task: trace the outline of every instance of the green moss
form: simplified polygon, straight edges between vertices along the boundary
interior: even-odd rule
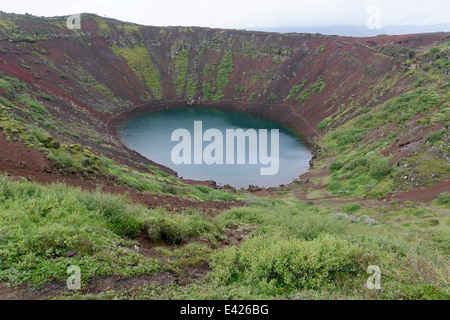
[[[294,86],[291,89],[288,96],[286,97],[284,101],[287,101],[293,97],[297,94],[304,88],[308,81],[306,80],[304,80],[300,85]]]
[[[228,85],[229,81],[229,77],[233,71],[234,64],[233,63],[233,55],[230,51],[223,56],[223,57],[218,68],[217,81],[218,85],[218,89],[221,90],[225,88]]]
[[[126,47],[120,48],[114,45],[112,49],[117,55],[125,59],[126,62],[130,68],[141,82],[150,88],[155,98],[160,99],[162,98],[161,78],[159,71],[155,67],[147,50],[144,46],[138,45],[134,46],[134,48]]]
[[[14,88],[12,84],[6,80],[2,79],[0,79],[0,88],[4,89],[10,92],[11,94],[14,90]]]
[[[207,64],[204,66],[203,71],[204,79],[202,87],[202,92],[205,99],[217,101],[225,97],[224,89],[225,89],[229,82],[229,77],[233,71],[233,55],[231,52],[224,54],[219,65],[217,68],[217,75],[215,75],[216,68]],[[209,80],[205,79],[209,77]]]
[[[127,36],[140,36],[140,28],[138,25],[124,24],[122,25],[118,25],[117,28],[118,31],[126,35]]]
[[[104,93],[110,96],[112,96],[113,95],[111,91],[105,86],[101,84],[97,83],[94,86],[99,90]]]
[[[301,93],[297,96],[296,101],[301,103],[308,100],[310,98],[311,94],[310,89],[307,89]]]
[[[257,92],[255,92],[251,93],[251,94],[247,100],[248,102],[252,102],[254,98],[257,94]]]
[[[106,37],[110,36],[112,31],[111,30],[109,26],[106,22],[107,21],[101,20],[99,20],[97,21],[98,25],[98,35],[106,38]]]
[[[77,139],[80,139],[80,136],[76,133],[65,130],[63,130],[62,133]]]
[[[254,74],[252,78],[252,83],[251,81],[250,87],[254,85],[259,79],[261,76],[259,73],[258,74]]]
[[[42,98],[48,101],[53,101],[53,98],[49,95],[44,92],[41,92],[40,95]]]
[[[202,91],[204,98],[208,100],[211,99],[213,90],[211,83],[205,82],[207,83],[203,83],[202,90]]]
[[[33,109],[37,111],[41,114],[44,115],[48,115],[49,113],[40,103],[36,101],[31,99],[28,95],[24,94],[20,94],[22,95],[17,95],[16,99],[22,103]]]
[[[177,96],[181,97],[185,93],[187,98],[191,98],[195,96],[196,90],[196,82],[193,81],[193,75],[188,73],[188,68],[190,56],[190,51],[186,49],[181,51],[175,56],[173,57],[174,67],[175,72],[176,76],[174,82],[174,86],[176,90]]]
[[[310,87],[312,93],[320,92],[321,91],[325,88],[326,84],[323,82],[322,77],[319,76],[317,81],[313,84]]]

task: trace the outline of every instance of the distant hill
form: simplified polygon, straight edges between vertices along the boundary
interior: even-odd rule
[[[326,35],[334,35],[358,37],[370,37],[383,34],[394,35],[417,34],[421,33],[448,32],[450,31],[450,23],[444,24],[420,26],[416,25],[394,26],[387,26],[380,29],[370,29],[365,26],[355,26],[341,25],[322,27],[296,26],[277,28],[248,28],[248,30],[257,30],[269,32],[290,33],[290,32],[301,33],[318,33]]]

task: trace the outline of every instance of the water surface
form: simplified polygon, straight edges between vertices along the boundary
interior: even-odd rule
[[[220,185],[228,184],[237,188],[255,185],[266,187],[273,187],[289,183],[294,179],[308,170],[311,157],[311,152],[298,133],[286,126],[274,121],[252,115],[222,110],[197,108],[182,108],[144,113],[126,120],[119,126],[119,136],[121,140],[127,147],[136,151],[149,159],[172,169],[185,179],[204,180],[213,180]],[[251,128],[256,130],[263,129],[268,129],[268,157],[272,149],[270,129],[279,129],[279,168],[277,173],[273,175],[261,175],[260,168],[270,166],[261,164],[259,160],[257,164],[249,164],[249,148],[247,139],[246,146],[246,159],[245,164],[236,164],[237,158],[234,164],[226,164],[225,158],[226,154],[226,129],[241,129],[245,130]],[[224,164],[193,164],[194,144],[194,121],[201,121],[203,133],[210,128],[220,130],[223,135],[223,144]],[[172,149],[180,142],[171,140],[172,133],[179,128],[185,129],[191,133],[192,147],[192,164],[174,164],[171,157]],[[204,149],[210,142],[204,141],[202,144]],[[235,152],[237,147],[235,142]]]

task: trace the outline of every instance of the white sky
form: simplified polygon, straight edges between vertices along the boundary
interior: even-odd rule
[[[326,26],[341,25],[364,26],[370,15],[367,11],[368,6],[375,5],[381,9],[380,17],[382,26],[421,25],[428,25],[450,23],[450,0],[444,0],[306,0],[165,0],[151,0],[145,1],[131,0],[30,0],[1,0],[0,9],[5,12],[26,13],[42,16],[66,15],[83,12],[95,13],[100,15],[145,25],[164,26],[194,26],[245,29],[246,28],[275,28],[295,26]]]

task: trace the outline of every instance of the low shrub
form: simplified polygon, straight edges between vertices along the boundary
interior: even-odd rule
[[[389,162],[389,159],[382,157],[384,158],[378,158],[370,159],[368,162],[369,172],[371,176],[375,178],[380,179],[388,175],[391,169]]]
[[[337,160],[333,161],[330,165],[329,169],[332,173],[333,172],[340,170],[342,168],[343,164],[341,161]]]
[[[443,139],[444,136],[446,131],[444,130],[438,130],[440,131],[431,132],[425,137],[425,141],[430,143],[434,143],[438,141]]]
[[[312,240],[288,239],[260,236],[248,240],[239,248],[234,247],[220,251],[214,255],[211,263],[215,281],[219,284],[229,284],[236,281],[261,287],[274,293],[279,293],[286,290],[299,289],[314,289],[329,281],[338,273],[352,272],[358,269],[355,257],[358,253],[358,247],[338,238],[328,235],[322,235]]]
[[[75,167],[76,163],[74,158],[73,155],[68,152],[64,150],[60,151],[55,151],[48,155],[49,159],[57,163],[59,163],[64,167]]]
[[[340,190],[342,187],[342,183],[339,181],[333,181],[333,183],[332,181],[328,187],[328,191],[329,189],[331,192],[335,192]]]
[[[161,190],[164,194],[165,193],[176,195],[178,194],[178,190],[175,186],[166,184],[165,184],[161,186]]]
[[[219,231],[212,223],[207,221],[199,212],[195,211],[186,212],[185,214],[169,214],[166,212],[161,210],[155,212],[157,215],[147,219],[143,223],[148,235],[150,241],[155,243],[162,239],[167,243],[172,245],[176,245],[184,243],[190,238],[211,233],[216,235]]]
[[[318,123],[317,128],[319,130],[323,129],[328,126],[328,123],[332,120],[331,117],[328,117],[324,119]]]
[[[353,143],[361,141],[363,137],[363,133],[358,129],[350,128],[352,129],[347,129],[342,132],[337,138],[337,142],[339,146],[345,146],[351,143]]]
[[[445,193],[441,193],[436,200],[437,203],[445,206],[450,207],[450,193],[448,192],[443,192]]]

